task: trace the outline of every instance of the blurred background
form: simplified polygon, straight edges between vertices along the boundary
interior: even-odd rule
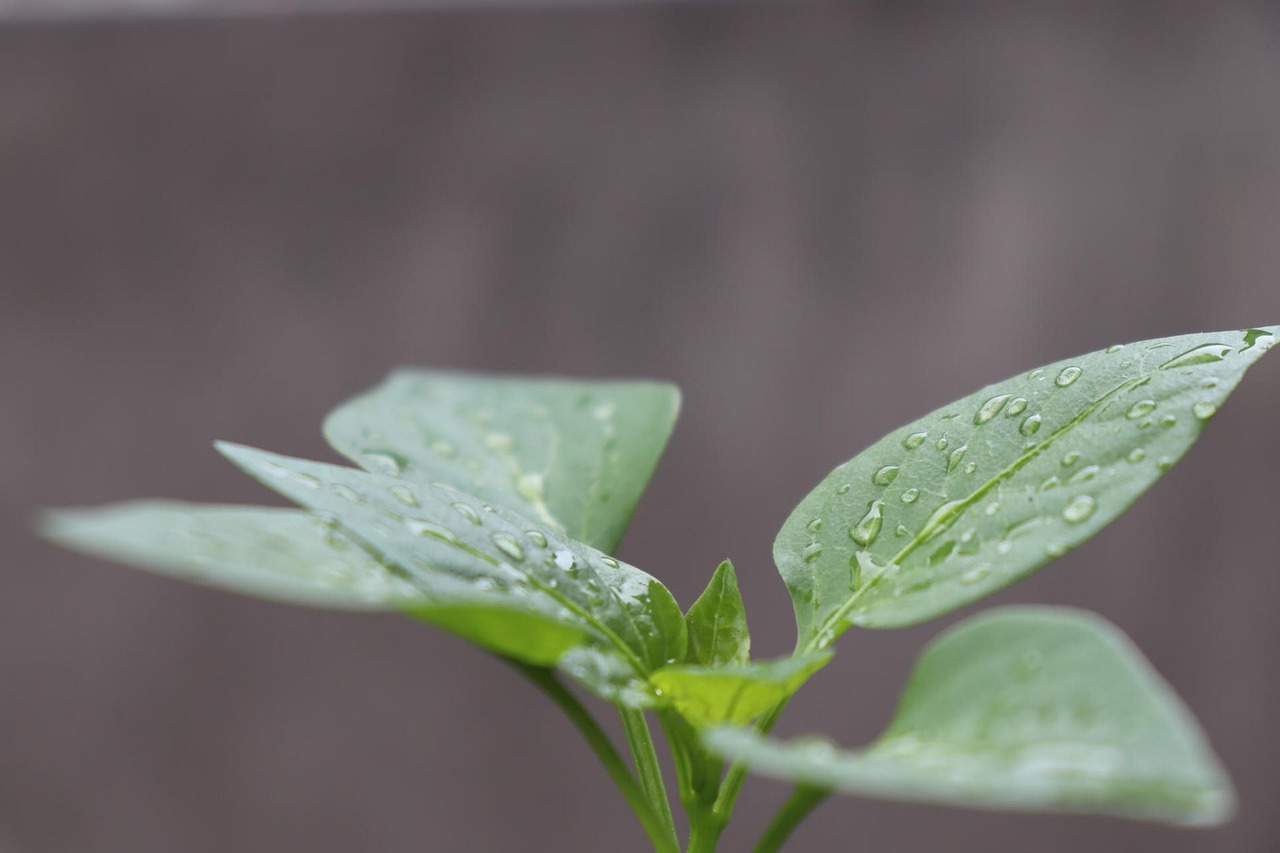
[[[148,496],[273,503],[208,447],[215,437],[331,460],[317,427],[327,409],[400,365],[673,379],[686,391],[682,422],[621,552],[691,602],[722,557],[736,560],[759,655],[785,653],[794,638],[790,604],[769,557],[773,535],[794,504],[829,470],[894,427],[1002,376],[1118,341],[1280,322],[1280,7],[1265,2],[1008,4],[840,3],[536,4],[354,16],[288,16],[285,2],[189,3],[201,16],[108,16],[102,4],[10,1],[0,5],[0,583],[0,851],[642,851],[645,840],[587,750],[548,702],[482,653],[407,620],[302,611],[208,591],[62,553],[29,535],[34,508]],[[835,798],[796,834],[794,850],[1275,851],[1280,845],[1280,704],[1276,471],[1280,469],[1280,357],[1255,367],[1195,451],[1116,527],[996,599],[1092,607],[1126,629],[1198,714],[1241,791],[1241,815],[1226,829],[1190,832],[1098,819],[995,815]],[[853,632],[783,720],[781,732],[825,731],[854,746],[885,724],[911,661],[942,623],[896,632]],[[777,783],[749,782],[723,849],[746,850],[786,790]]]

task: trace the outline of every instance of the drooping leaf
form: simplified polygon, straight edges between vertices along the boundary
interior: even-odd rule
[[[323,432],[334,448],[370,471],[399,477],[418,485],[441,482],[517,513],[607,553],[614,552],[668,439],[679,408],[679,391],[672,385],[639,381],[593,382],[534,377],[516,378],[436,371],[398,371],[373,390],[340,406],[327,417]]]
[[[146,568],[163,575],[270,600],[331,609],[403,611],[491,650],[535,665],[552,666],[570,649],[583,643],[582,631],[546,616],[484,600],[469,584],[444,578],[433,584],[432,594],[383,565],[331,523],[305,511],[270,508],[194,504],[172,501],[136,501],[95,508],[51,511],[42,518],[41,531],[46,538],[80,552]]]
[[[814,672],[826,665],[832,655],[826,651],[818,651],[779,660],[717,666],[679,665],[664,668],[652,676],[652,683],[688,722],[697,729],[721,724],[746,724],[796,692]]]
[[[309,509],[325,514],[364,548],[430,594],[438,581],[463,582],[495,603],[548,616],[578,630],[593,641],[589,649],[573,649],[560,661],[562,668],[608,700],[637,703],[653,697],[645,682],[649,672],[684,657],[686,638],[683,616],[668,590],[650,575],[511,512],[440,484],[412,484],[393,477],[282,456],[236,445],[218,444],[219,450],[253,477]]]
[[[746,664],[749,658],[750,640],[745,613],[734,569],[730,561],[726,560],[719,565],[706,589],[690,608],[686,616],[688,638],[687,663],[712,667]]]
[[[1265,329],[1181,336],[1120,346],[1062,361],[988,387],[895,431],[834,471],[803,500],[784,525],[774,544],[774,558],[794,600],[801,647],[821,648],[851,624],[881,629],[923,622],[997,590],[1083,542],[1123,512],[1187,450],[1250,365],[1275,343],[1280,326]]]
[[[874,744],[860,752],[841,751],[815,740],[774,741],[745,728],[719,728],[704,738],[709,748],[762,774],[822,788],[875,797],[995,809],[1097,813],[1186,824],[1210,824],[1225,821],[1232,809],[1232,790],[1190,713],[1122,633],[1095,615],[1065,608],[1009,608],[975,617],[936,639],[919,660],[891,726]]]

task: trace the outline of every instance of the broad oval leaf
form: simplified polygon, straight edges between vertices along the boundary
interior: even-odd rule
[[[741,597],[735,571],[730,561],[725,560],[717,568],[708,586],[686,613],[688,640],[686,663],[713,667],[746,664],[749,658],[750,640],[744,607]]]
[[[145,568],[162,575],[269,600],[329,609],[399,611],[443,628],[485,648],[536,665],[551,666],[585,640],[582,631],[540,614],[506,607],[482,599],[467,583],[445,581],[434,583],[431,594],[390,570],[330,523],[305,511],[256,507],[196,504],[156,500],[127,502],[103,507],[52,511],[42,517],[41,534],[72,550]]]
[[[815,740],[774,741],[746,728],[719,728],[705,735],[711,751],[745,763],[755,772],[821,788],[876,797],[995,809],[1094,813],[1188,824],[1211,824],[1225,821],[1232,811],[1233,791],[1194,720],[1178,698],[1120,631],[1093,614],[1065,609],[1022,607],[1001,610],[975,617],[938,638],[919,659],[891,726],[872,746],[861,752],[841,751]]]
[[[640,381],[590,382],[538,377],[518,378],[419,370],[394,372],[381,385],[333,410],[324,423],[324,434],[334,448],[368,470],[422,484],[442,482],[497,506],[502,506],[607,553],[614,552],[671,433],[680,402],[678,389],[668,384]]]
[[[355,469],[296,459],[220,442],[219,450],[253,477],[309,509],[324,513],[366,549],[430,595],[437,582],[464,583],[493,602],[546,615],[577,629],[595,641],[592,652],[566,655],[565,670],[611,701],[637,702],[652,693],[644,684],[650,672],[684,657],[686,638],[683,615],[667,589],[650,575],[505,509],[440,484],[418,484]]]
[[[831,657],[830,651],[817,651],[779,660],[714,666],[686,665],[669,666],[654,674],[651,680],[670,704],[694,727],[699,729],[722,724],[746,724],[794,694],[815,672],[827,664]]]
[[[1188,449],[1251,364],[1275,343],[1280,326],[1264,329],[1173,337],[1119,346],[1052,364],[989,387],[897,430],[834,471],[802,501],[781,529],[774,546],[774,558],[794,600],[801,647],[822,648],[851,624],[877,628],[901,627],[925,621],[989,594],[1080,544],[1122,513]]]

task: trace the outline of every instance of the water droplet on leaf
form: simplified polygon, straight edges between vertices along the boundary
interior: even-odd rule
[[[894,481],[899,473],[900,467],[895,465],[886,465],[875,472],[872,477],[872,481],[875,485],[882,486],[888,486]]]
[[[1024,419],[1019,427],[1019,431],[1025,436],[1032,436],[1039,430],[1042,422],[1042,417],[1038,414],[1033,414]]]
[[[1076,524],[1087,520],[1096,510],[1096,500],[1088,495],[1080,495],[1075,498],[1062,510],[1062,517],[1069,523]]]
[[[1074,383],[1083,373],[1082,369],[1077,366],[1068,366],[1061,371],[1054,380],[1055,384],[1059,387],[1067,387]]]
[[[875,500],[870,505],[868,510],[861,520],[849,531],[850,538],[857,543],[865,547],[870,546],[880,531],[882,524],[882,509],[884,504],[883,500]]]

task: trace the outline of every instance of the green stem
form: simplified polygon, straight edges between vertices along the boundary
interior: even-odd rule
[[[688,853],[713,853],[723,828],[716,819],[713,808],[718,786],[721,762],[714,759],[714,770],[710,765],[712,759],[700,748],[696,733],[672,710],[658,710],[657,715],[670,749],[679,787],[679,795],[689,821]]]
[[[785,842],[800,823],[820,804],[828,797],[830,791],[802,785],[796,787],[792,794],[781,807],[755,847],[755,853],[775,853],[780,850]]]
[[[679,851],[679,842],[663,778],[648,723],[643,711],[619,707],[619,713],[639,778],[640,785],[653,811],[665,827],[666,843]]]
[[[549,698],[569,719],[582,735],[639,820],[657,853],[679,853],[679,845],[675,838],[669,811],[665,824],[661,821],[615,747],[597,721],[575,696],[566,689],[552,670],[534,666],[507,658],[503,658]]]
[[[726,775],[714,807],[714,812],[721,825],[727,824],[732,814],[736,800],[747,775],[746,766],[740,762],[732,764]],[[756,727],[761,734],[768,734],[775,724],[788,703],[790,699],[783,699],[758,720]]]

